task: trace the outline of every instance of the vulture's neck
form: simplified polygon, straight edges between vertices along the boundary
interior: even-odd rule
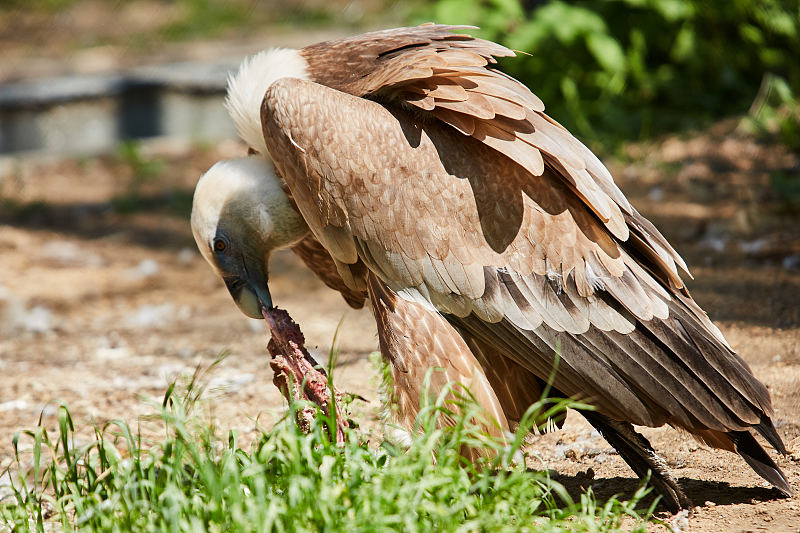
[[[237,73],[229,78],[226,106],[236,125],[240,137],[250,146],[261,153],[265,157],[269,155],[264,141],[260,116],[261,103],[267,90],[276,80],[288,77],[310,80],[308,63],[297,49],[273,48],[256,54],[244,60]]]

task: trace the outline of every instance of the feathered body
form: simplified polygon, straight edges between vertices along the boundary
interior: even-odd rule
[[[494,68],[495,58],[515,55],[501,45],[455,33],[460,27],[427,25],[379,32],[310,46],[298,51],[265,52],[249,59],[231,81],[228,106],[245,141],[273,160],[286,192],[311,231],[304,244],[320,256],[306,261],[355,306],[368,296],[378,323],[382,351],[392,364],[396,382],[406,382],[406,390],[418,390],[419,369],[449,356],[450,376],[474,375],[484,393],[481,402],[505,429],[537,398],[557,363],[552,385],[554,393],[591,403],[597,411],[586,415],[640,475],[652,468],[668,505],[675,508],[689,504],[664,469],[649,458],[652,449],[629,425],[661,426],[665,423],[687,431],[711,446],[737,452],[761,475],[787,495],[792,491],[783,474],[749,432],[753,427],[781,452],[786,450],[775,430],[770,395],[688,293],[681,278],[687,266],[658,230],[631,206],[601,162],[570,133],[544,113],[544,105],[528,88]]]

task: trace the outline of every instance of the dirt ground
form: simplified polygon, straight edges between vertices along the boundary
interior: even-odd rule
[[[267,337],[263,323],[244,318],[195,249],[187,219],[192,189],[199,175],[217,159],[241,155],[244,147],[231,141],[209,149],[156,144],[139,154],[149,166],[120,157],[13,162],[0,169],[0,471],[11,463],[13,432],[36,426],[40,415],[46,428],[55,428],[58,405],[67,403],[77,426],[119,418],[135,424],[139,415],[152,412],[170,381],[212,363],[222,352],[228,355],[208,376],[208,404],[221,430],[238,429],[244,439],[255,434],[255,420],[267,428],[284,408],[272,381],[265,348]],[[695,277],[689,288],[772,393],[778,430],[792,454],[777,460],[800,495],[800,217],[797,208],[776,196],[768,181],[771,172],[799,170],[800,158],[774,146],[760,144],[737,133],[732,122],[697,135],[628,147],[610,167],[633,203],[659,226],[687,260]],[[734,455],[710,450],[670,428],[643,429],[697,505],[682,531],[800,531],[799,499],[782,499]],[[273,257],[271,283],[274,300],[295,318],[325,361],[339,321],[337,386],[371,400],[361,415],[362,422],[375,422],[376,379],[367,359],[378,346],[370,312],[348,310],[339,296],[325,288],[287,252]],[[563,430],[536,439],[532,449],[574,494],[590,485],[601,500],[615,493],[631,496],[639,482],[607,443],[574,413]]]

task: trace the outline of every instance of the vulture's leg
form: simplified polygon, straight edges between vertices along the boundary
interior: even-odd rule
[[[669,511],[675,513],[681,510],[690,508],[692,504],[688,497],[682,491],[670,473],[665,462],[656,453],[647,439],[635,431],[630,423],[613,420],[595,411],[580,411],[593,427],[597,429],[613,448],[617,450],[620,455],[639,477],[644,478],[651,471],[650,482],[662,497],[662,501]]]

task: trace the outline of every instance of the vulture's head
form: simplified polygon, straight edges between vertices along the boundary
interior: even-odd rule
[[[272,251],[296,244],[309,232],[308,227],[283,190],[272,166],[261,155],[218,161],[200,178],[194,193],[191,223],[193,234],[201,253],[215,271],[223,280],[240,310],[250,318],[262,318],[261,307],[273,308],[268,286],[268,261]]]

